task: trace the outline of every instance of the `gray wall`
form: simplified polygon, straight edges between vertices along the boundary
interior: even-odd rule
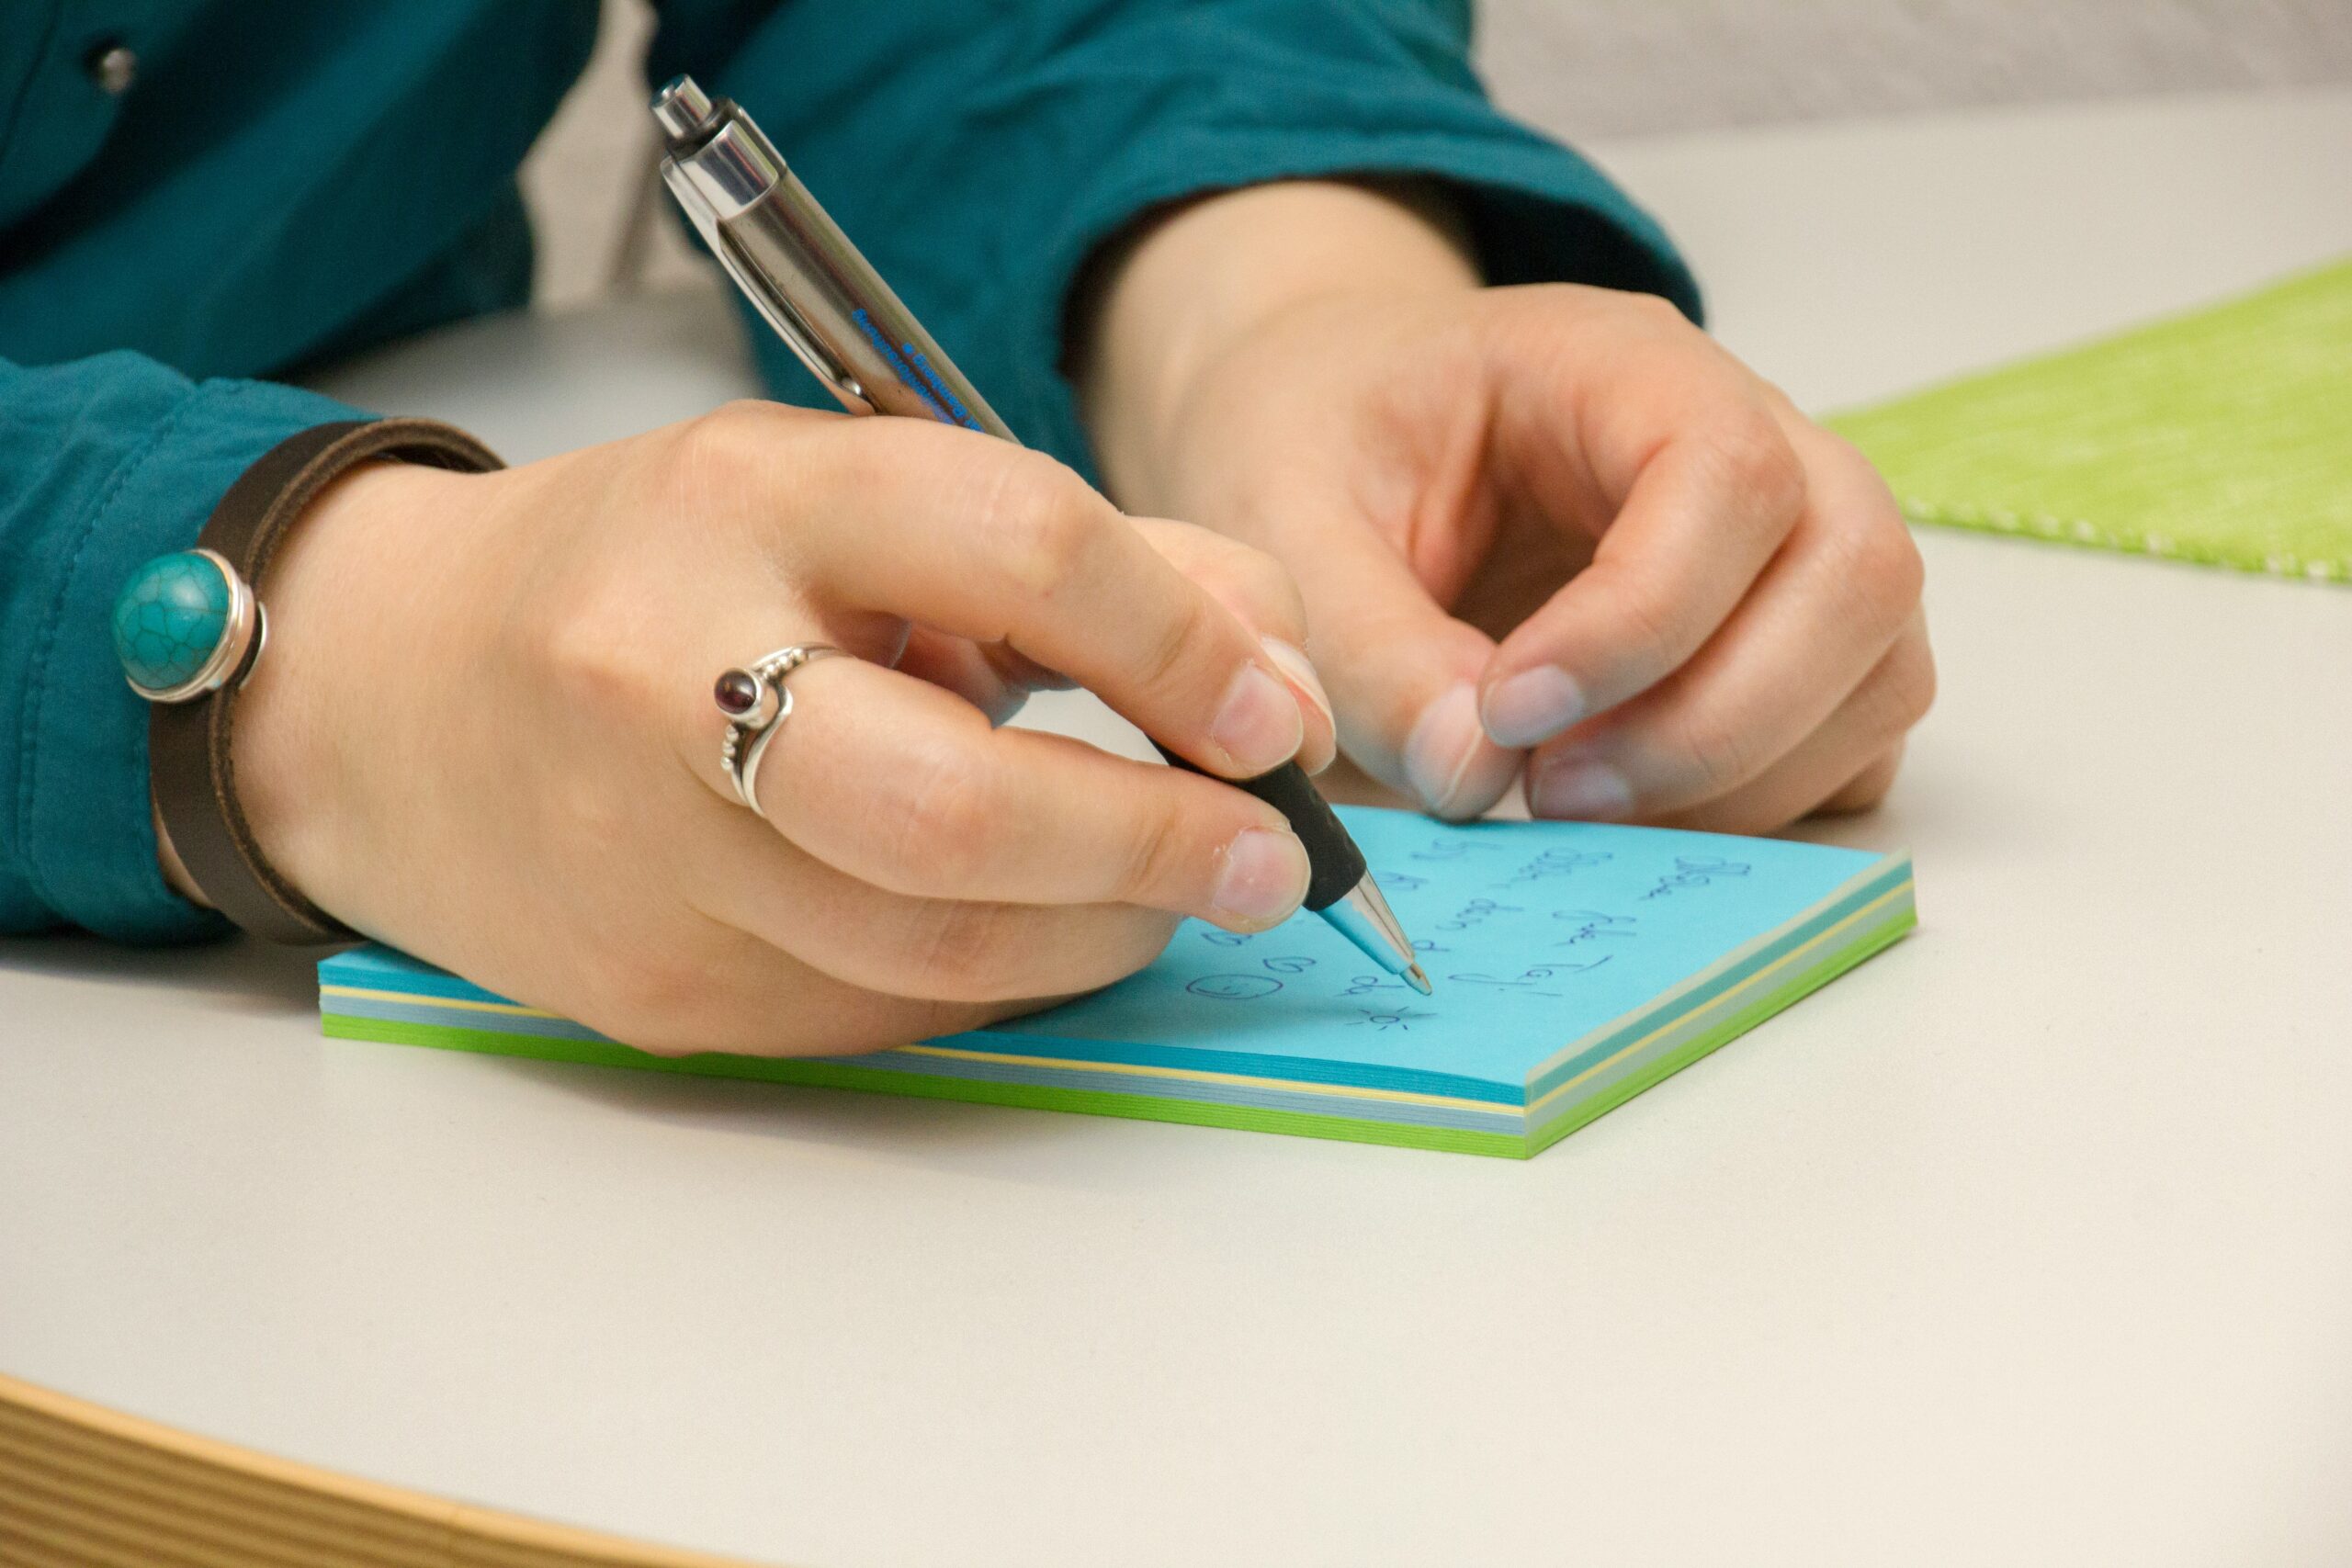
[[[1587,136],[1616,136],[2003,104],[2352,80],[2352,0],[1491,0],[1482,7],[1481,64],[1498,98],[1554,130]]]

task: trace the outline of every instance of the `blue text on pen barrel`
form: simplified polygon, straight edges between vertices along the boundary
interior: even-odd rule
[[[982,428],[967,407],[933,371],[927,357],[910,343],[895,346],[881,333],[864,308],[854,310],[853,319],[896,377],[922,398],[932,416],[940,421],[977,430]]]

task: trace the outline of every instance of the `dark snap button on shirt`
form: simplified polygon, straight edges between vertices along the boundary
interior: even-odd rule
[[[119,96],[127,91],[136,80],[139,63],[136,54],[127,47],[116,42],[107,42],[95,47],[87,57],[86,67],[91,79],[97,87],[108,96]]]

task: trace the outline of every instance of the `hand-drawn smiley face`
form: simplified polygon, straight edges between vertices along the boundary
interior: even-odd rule
[[[1257,999],[1282,990],[1282,983],[1269,975],[1211,975],[1198,977],[1188,983],[1185,989],[1192,994],[1214,999],[1227,1000]]]

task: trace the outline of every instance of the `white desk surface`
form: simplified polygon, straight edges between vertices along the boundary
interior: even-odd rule
[[[1530,1164],[1070,1116],[552,1066],[319,1038],[308,965],[254,947],[139,954],[67,940],[0,948],[0,1370],[200,1432],[368,1476],[673,1543],[800,1564],[1353,1562],[2304,1564],[2352,1561],[2352,592],[1939,532],[1924,537],[1945,689],[1889,807],[1825,836],[1917,852],[1924,926],[1913,939]],[[2175,309],[2352,250],[2352,92],[2249,102],[2196,100],[1701,139],[1603,151],[1690,245],[1729,341],[1815,406],[1869,396]],[[750,386],[730,322],[707,298],[469,327],[341,375],[342,392],[468,423],[516,458],[676,418]]]

